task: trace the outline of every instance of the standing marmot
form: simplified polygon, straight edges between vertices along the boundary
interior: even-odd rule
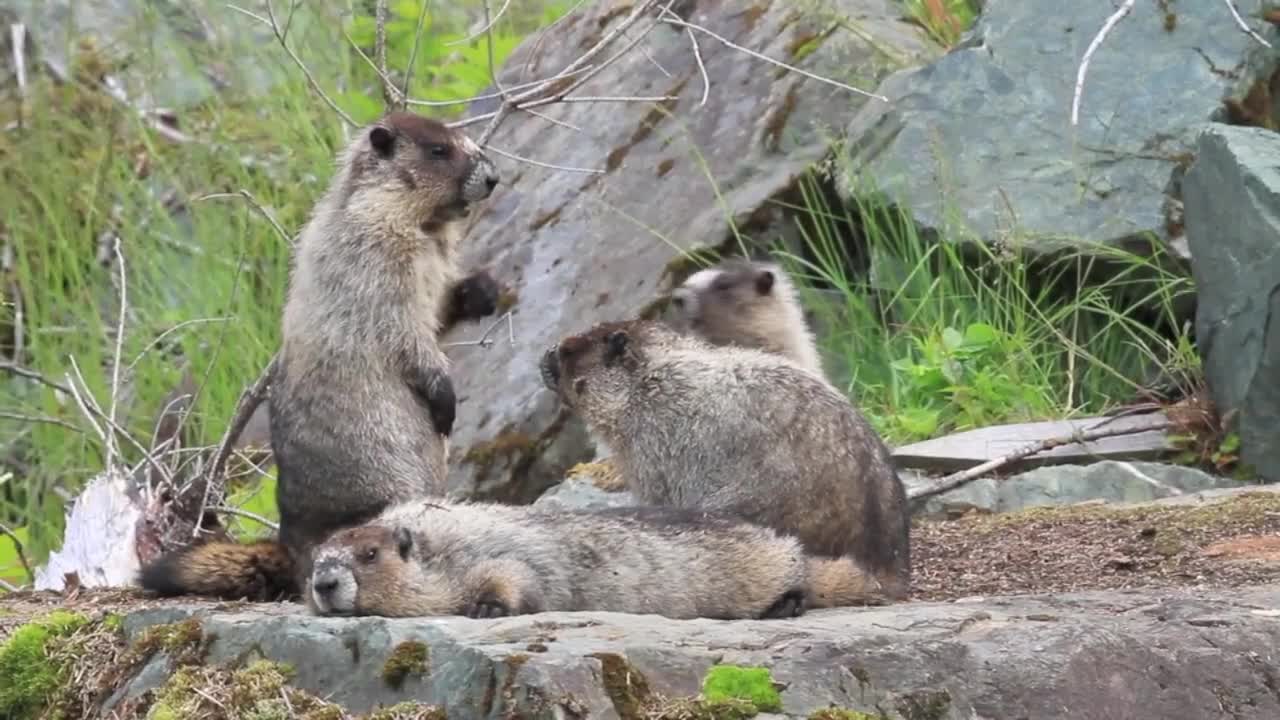
[[[887,447],[861,413],[826,380],[777,355],[754,349],[716,346],[653,321],[635,320],[600,324],[585,333],[568,337],[543,355],[540,365],[543,380],[613,451],[612,461],[640,502],[727,512],[799,537],[808,552],[822,557],[848,556],[874,574],[891,598],[905,598],[909,588],[909,514],[904,490]]]
[[[807,324],[793,282],[777,264],[734,258],[693,274],[671,293],[672,325],[683,331],[692,332],[715,345],[754,348],[783,355],[802,367],[823,375],[822,365],[814,337]]]
[[[338,157],[336,172],[298,240],[283,318],[282,344],[269,395],[271,447],[278,472],[279,543],[209,543],[176,551],[143,570],[142,586],[167,594],[192,593],[256,597],[292,583],[279,577],[279,569],[297,565],[299,579],[307,576],[304,551],[338,528],[363,522],[392,503],[445,492],[447,438],[454,420],[455,400],[447,359],[436,341],[442,325],[472,314],[493,312],[492,280],[483,274],[457,284],[457,252],[469,206],[490,196],[499,179],[492,164],[472,139],[436,121],[406,112],[394,112],[362,130]]]
[[[810,602],[820,606],[830,594],[861,591],[862,576],[850,577],[831,561],[815,561],[826,570],[817,574],[826,585],[809,596],[809,561],[796,539],[735,518],[669,507],[632,507],[595,510],[571,510],[487,503],[460,503],[431,500],[396,505],[365,525],[340,530],[316,549],[312,576],[304,597],[313,613],[323,615],[377,615],[394,617],[440,615],[486,617],[554,611],[607,611],[661,615],[673,618],[781,618],[802,615]]]

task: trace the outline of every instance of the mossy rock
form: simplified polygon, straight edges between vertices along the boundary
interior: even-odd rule
[[[419,641],[405,641],[396,646],[388,657],[383,666],[382,676],[385,683],[394,689],[399,690],[409,675],[423,675],[429,672],[429,649],[427,645]]]
[[[0,647],[0,678],[5,679],[0,685],[0,717],[18,719],[38,716],[46,707],[55,702],[59,693],[69,683],[74,657],[62,651],[63,642],[89,623],[89,618],[81,614],[56,610],[17,629]]]

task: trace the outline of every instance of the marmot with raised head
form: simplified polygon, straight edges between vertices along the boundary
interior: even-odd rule
[[[592,510],[563,510],[543,507],[427,500],[397,505],[362,526],[342,529],[316,548],[312,574],[304,595],[311,612],[321,615],[377,615],[393,617],[443,615],[492,617],[553,611],[607,611],[660,615],[673,618],[762,619],[799,616],[811,605],[822,606],[832,594],[865,591],[861,575],[845,573],[831,561],[818,561],[823,588],[810,588],[810,562],[796,539],[736,518],[670,507],[627,507]]]
[[[439,122],[407,112],[393,112],[360,131],[338,157],[336,172],[298,239],[282,324],[282,344],[269,392],[271,449],[278,470],[277,503],[281,519],[278,540],[251,544],[207,543],[170,553],[143,570],[142,586],[166,594],[189,593],[261,598],[282,588],[294,588],[308,573],[305,551],[337,528],[361,523],[392,503],[443,493],[456,400],[438,335],[443,325],[494,311],[494,282],[483,273],[458,283],[457,257],[468,209],[491,194],[499,180],[493,165],[471,138]],[[282,569],[297,568],[293,580],[280,577]]]
[[[797,537],[811,555],[826,557],[847,556],[874,575],[891,599],[905,598],[910,587],[909,516],[905,492],[887,447],[863,415],[826,380],[783,357],[755,349],[716,346],[652,320],[600,323],[586,332],[565,338],[544,354],[539,364],[543,381],[613,450],[611,460],[639,502],[727,512]]]
[[[783,355],[802,367],[823,375],[821,360],[813,334],[808,325],[794,285],[788,275],[775,263],[732,258],[693,274],[671,293],[671,325],[683,331],[694,333],[714,345],[754,348]]]

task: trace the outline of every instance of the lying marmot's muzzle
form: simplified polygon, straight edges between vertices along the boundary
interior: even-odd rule
[[[499,183],[500,179],[496,169],[489,159],[482,154],[477,156],[474,168],[463,185],[463,199],[468,202],[475,202],[488,198]]]
[[[540,363],[540,373],[543,384],[548,389],[553,391],[557,390],[560,377],[560,370],[558,360],[558,347],[554,346],[543,354]]]

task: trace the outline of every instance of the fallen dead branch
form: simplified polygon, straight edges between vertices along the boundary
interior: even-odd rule
[[[1048,450],[1063,446],[1094,441],[1105,438],[1169,429],[1175,425],[1171,420],[1160,420],[1144,425],[1103,428],[1105,424],[1109,423],[1115,418],[1108,418],[1086,430],[1078,431],[1069,435],[1032,442],[1007,454],[972,467],[946,476],[909,494],[909,502],[915,503],[962,486],[988,473],[995,471],[1012,463]]]

